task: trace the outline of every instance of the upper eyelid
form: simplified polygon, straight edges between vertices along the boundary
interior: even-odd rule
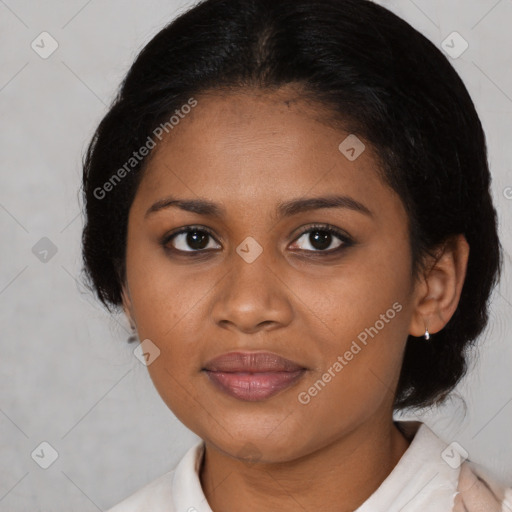
[[[313,223],[313,224],[304,228],[299,231],[300,232],[294,236],[296,237],[301,236],[304,234],[316,229],[319,230],[323,230],[331,232],[340,237],[351,238],[351,236],[342,229],[331,225],[327,223],[321,224],[323,223]]]
[[[198,225],[191,225],[180,228],[177,229],[164,236],[164,239],[169,240],[180,234],[186,233],[190,231],[203,231],[210,235],[211,237],[216,239],[216,237],[213,233],[213,231],[206,227]]]

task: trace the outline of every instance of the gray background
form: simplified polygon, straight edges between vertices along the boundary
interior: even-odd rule
[[[82,223],[78,195],[81,173],[81,156],[118,85],[139,50],[166,23],[192,3],[158,0],[143,2],[63,0],[36,1],[0,0],[0,104],[2,124],[0,155],[0,216],[1,238],[0,297],[1,350],[0,381],[0,511],[92,511],[105,509],[172,467],[198,438],[179,423],[159,398],[144,367],[133,355],[134,345],[125,344],[129,326],[123,316],[110,317],[80,283],[80,239]],[[512,302],[510,271],[512,196],[512,147],[512,0],[397,0],[380,2],[399,14],[439,46],[455,30],[469,42],[468,50],[452,62],[464,80],[474,100],[487,133],[495,199],[506,256],[504,279],[492,298],[491,325],[482,338],[470,376],[461,383],[453,400],[440,410],[426,411],[421,417],[448,442],[456,439],[470,455],[512,483],[512,346],[510,342]],[[58,459],[46,470],[37,466],[30,454],[44,440],[58,451]],[[48,31],[60,46],[48,59],[42,59],[30,46],[42,31]],[[58,251],[44,263],[31,250],[43,237],[50,239]],[[462,399],[468,404],[468,413],[463,415]]]

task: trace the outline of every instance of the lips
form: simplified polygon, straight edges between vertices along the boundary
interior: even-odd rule
[[[284,389],[291,386],[305,374],[306,368],[292,361],[270,352],[231,352],[217,357],[209,361],[203,369],[209,377],[210,382],[214,384],[216,388],[235,398],[248,401],[257,401],[267,399]]]

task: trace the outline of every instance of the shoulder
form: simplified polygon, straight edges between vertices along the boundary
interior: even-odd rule
[[[505,485],[489,474],[483,467],[467,460],[461,465],[457,492],[455,496],[453,512],[478,512],[482,511],[495,512],[507,512],[512,510],[512,488]]]
[[[105,512],[140,512],[144,511],[159,512],[174,512],[171,508],[172,498],[171,492],[172,486],[172,482],[174,475],[174,469],[164,474],[138,490],[113,507]]]
[[[432,468],[438,476],[444,478],[443,487],[450,494],[451,508],[452,512],[512,512],[512,488],[500,481],[484,466],[469,459],[459,459],[459,463],[454,465],[446,465],[446,458],[437,454],[443,453],[450,446],[424,423],[413,421],[401,421],[397,425],[411,442],[411,447],[403,456],[404,461],[408,455],[414,454],[414,459],[424,456],[422,463],[425,467],[429,461],[433,462]],[[436,478],[436,485],[438,488],[439,478]],[[421,452],[426,452],[431,455],[427,456]]]

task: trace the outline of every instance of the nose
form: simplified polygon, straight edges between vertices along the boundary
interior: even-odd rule
[[[288,325],[292,321],[293,313],[291,299],[292,293],[285,281],[286,277],[280,276],[277,268],[272,268],[271,264],[264,251],[252,264],[245,261],[235,251],[229,263],[230,269],[227,274],[216,287],[216,292],[212,297],[212,316],[216,324],[222,328],[234,330],[248,334],[255,333],[261,330],[270,330]]]

